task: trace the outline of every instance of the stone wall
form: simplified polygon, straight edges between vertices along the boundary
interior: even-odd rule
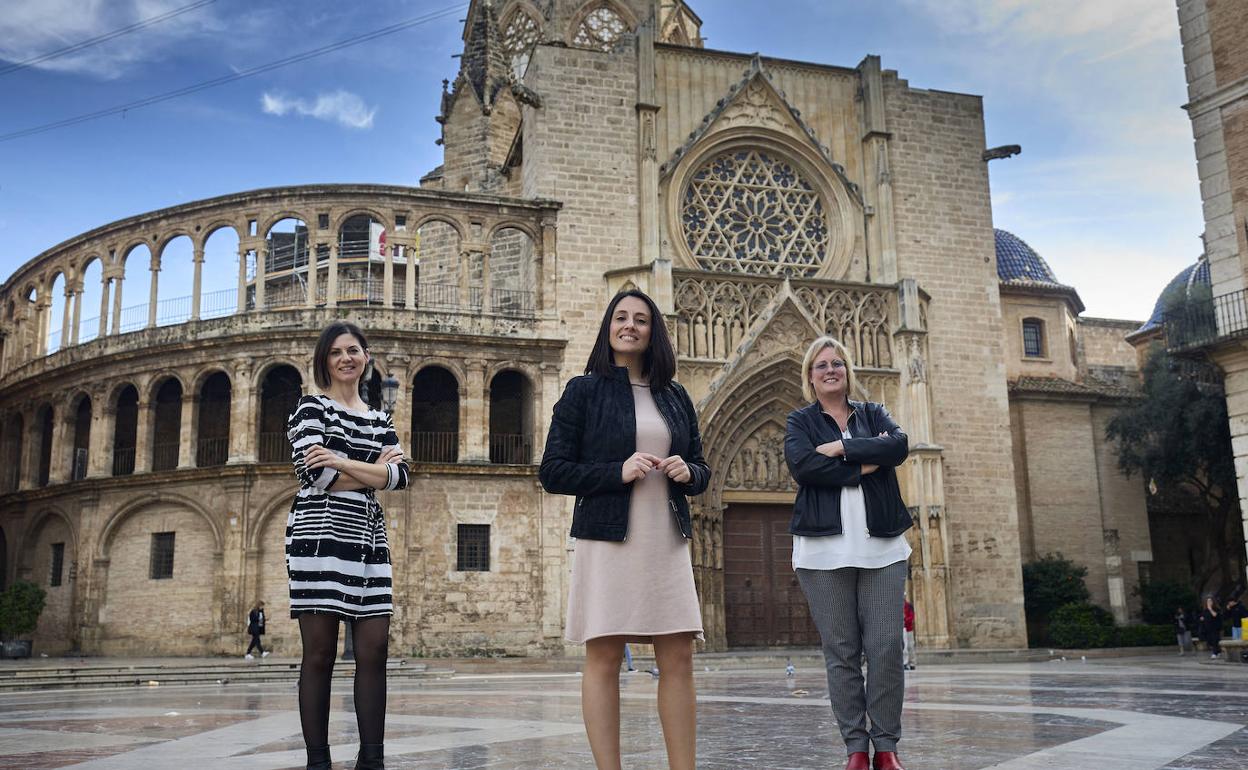
[[[1005,331],[998,292],[987,168],[981,157],[984,147],[983,109],[978,97],[912,89],[886,72],[887,127],[895,136],[890,144],[899,274],[913,277],[932,297],[927,316],[934,441],[945,448],[944,489],[949,535],[952,631],[959,646],[994,647],[1025,646],[1017,515],[1005,374]]]

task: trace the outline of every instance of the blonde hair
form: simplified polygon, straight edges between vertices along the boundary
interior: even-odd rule
[[[847,398],[853,393],[854,381],[854,369],[852,359],[847,349],[840,341],[833,337],[824,335],[814,340],[807,349],[802,362],[802,393],[807,402],[813,402],[817,400],[810,378],[811,372],[815,359],[824,349],[833,348],[845,363],[846,393]]]

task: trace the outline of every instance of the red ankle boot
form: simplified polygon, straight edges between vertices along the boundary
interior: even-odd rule
[[[873,770],[904,770],[899,760],[895,751],[877,751],[874,756],[873,763]]]
[[[860,752],[852,752],[849,756],[844,770],[870,770],[869,763],[869,757],[867,752],[864,751]]]

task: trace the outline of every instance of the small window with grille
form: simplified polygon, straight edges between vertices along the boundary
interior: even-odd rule
[[[63,581],[64,557],[64,543],[53,543],[51,546],[51,552],[49,586],[54,587],[61,586]]]
[[[457,535],[457,571],[489,571],[490,541],[490,525],[459,524]]]
[[[151,533],[150,579],[171,579],[173,575],[175,532]]]
[[[1023,351],[1025,357],[1034,358],[1044,357],[1044,323],[1038,319],[1030,318],[1023,320],[1022,326],[1023,338]]]

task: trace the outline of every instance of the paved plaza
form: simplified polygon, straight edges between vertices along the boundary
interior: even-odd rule
[[[1000,664],[925,665],[908,674],[902,756],[910,770],[1085,768],[1100,770],[1243,770],[1248,764],[1248,666],[1202,664],[1190,656]],[[304,766],[293,683],[230,682],[223,685],[28,691],[0,693],[0,768],[80,768],[84,770],[274,770]],[[593,768],[579,713],[579,676],[574,673],[531,673],[503,664],[498,672],[392,682],[389,703],[386,766],[392,770]],[[789,679],[781,665],[723,668],[699,664],[699,768],[801,770],[842,767],[844,757],[828,705],[822,671],[808,658]],[[655,704],[657,682],[645,672],[622,674],[625,768],[644,770],[666,768]],[[339,769],[352,767],[356,737],[347,682],[336,681],[331,740]]]

